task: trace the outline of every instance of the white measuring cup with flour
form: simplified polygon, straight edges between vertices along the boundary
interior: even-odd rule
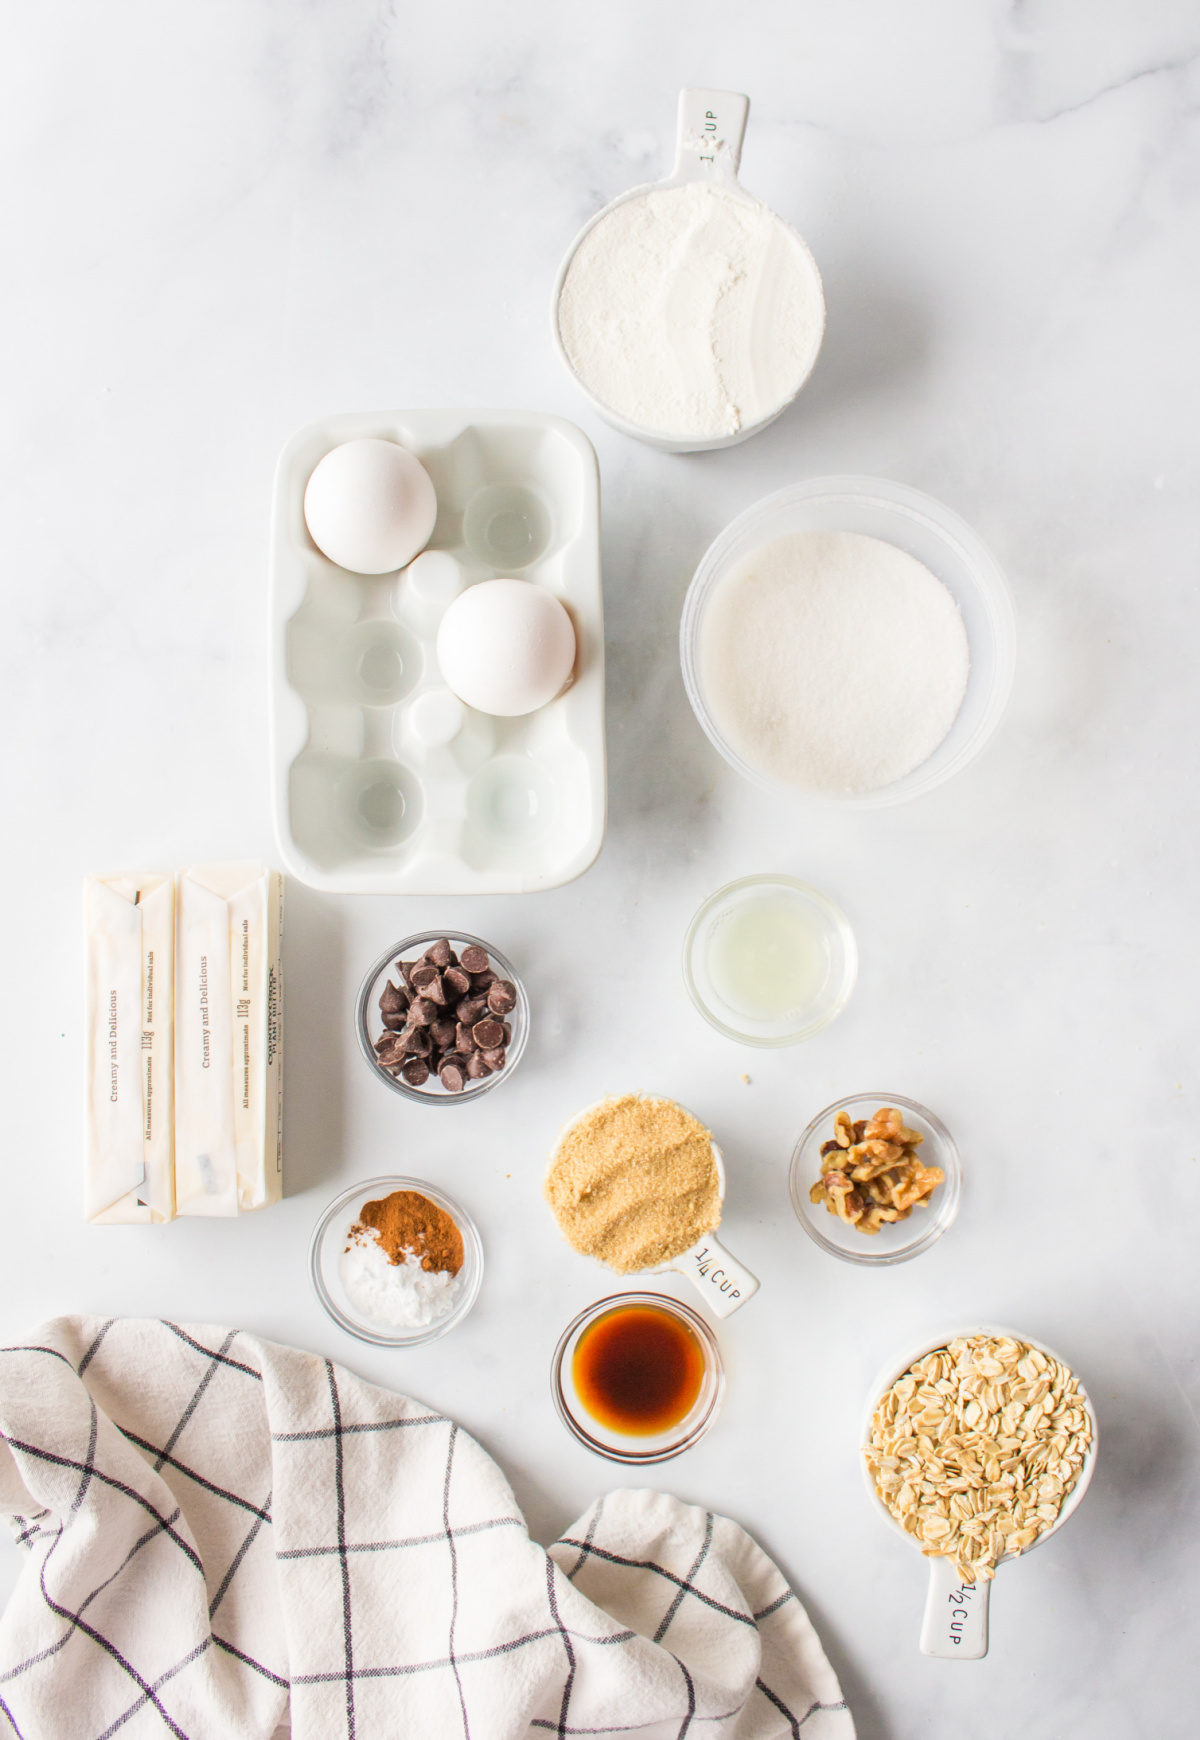
[[[952,1560],[943,1556],[928,1558],[930,1576],[920,1639],[921,1654],[944,1659],[979,1660],[988,1653],[990,1581],[979,1578],[972,1584],[963,1583]],[[967,1328],[956,1327],[943,1334],[925,1338],[885,1365],[870,1393],[859,1445],[868,1444],[873,1416],[882,1396],[917,1362],[959,1337],[984,1336],[1017,1340],[1072,1370],[1055,1351],[1029,1335],[989,1324]],[[1071,1492],[1065,1497],[1055,1522],[1015,1559],[1002,1559],[996,1569],[1016,1562],[1051,1538],[1080,1505],[1093,1475],[1098,1447],[1098,1426],[1092,1404],[1081,1384],[1078,1401],[1088,1418],[1092,1438]],[[911,1545],[920,1546],[913,1535],[907,1534],[881,1498],[860,1449],[860,1466],[872,1506],[895,1532]]]
[[[645,1275],[677,1272],[687,1276],[713,1312],[720,1320],[729,1317],[759,1290],[760,1282],[724,1245],[713,1233],[706,1233],[687,1249],[666,1263],[633,1273]],[[549,1164],[552,1169],[560,1145],[570,1131],[606,1102],[598,1101],[585,1108],[560,1129]],[[714,1141],[711,1147],[720,1203],[725,1201],[727,1178],[724,1156]]]
[[[825,308],[820,276],[807,245],[795,229],[743,188],[737,177],[750,100],[741,93],[689,88],[679,94],[676,160],[670,177],[631,189],[601,209],[579,233],[563,261],[553,290],[552,335],[561,360],[596,411],[617,430],[668,452],[693,452],[730,446],[764,429],[795,399],[814,366],[824,333]]]

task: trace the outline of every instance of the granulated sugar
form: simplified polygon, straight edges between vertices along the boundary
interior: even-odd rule
[[[888,542],[849,532],[805,532],[768,542],[735,565],[716,585],[702,620],[698,652],[701,687],[715,725],[736,752],[754,769],[774,779],[819,793],[846,795],[870,792],[897,781],[927,760],[950,731],[966,691],[970,650],[959,606],[944,585],[919,561]]]
[[[767,206],[701,182],[650,191],[620,204],[589,231],[575,253],[560,292],[558,330],[573,368],[594,396],[613,411],[650,432],[696,438],[730,435],[767,419],[794,395],[812,367],[824,329],[824,303],[817,269],[798,238]]]

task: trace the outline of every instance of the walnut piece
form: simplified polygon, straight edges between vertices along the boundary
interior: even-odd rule
[[[835,1114],[833,1139],[821,1144],[821,1177],[810,1189],[810,1202],[826,1204],[827,1210],[864,1234],[875,1236],[883,1225],[907,1219],[915,1207],[926,1207],[934,1189],[945,1181],[941,1167],[923,1165],[915,1152],[925,1139],[920,1132],[907,1128],[898,1109],[880,1106],[871,1119],[854,1121],[844,1109]]]

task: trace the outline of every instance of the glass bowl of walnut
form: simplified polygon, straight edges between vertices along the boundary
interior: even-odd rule
[[[899,1263],[914,1257],[934,1243],[956,1218],[961,1192],[961,1167],[957,1148],[946,1126],[929,1110],[905,1096],[883,1093],[851,1094],[818,1113],[801,1136],[792,1155],[789,1184],[794,1210],[806,1232],[821,1248],[844,1260],[869,1266]]]

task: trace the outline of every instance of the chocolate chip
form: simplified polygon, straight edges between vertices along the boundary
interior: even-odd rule
[[[455,1094],[462,1092],[467,1078],[464,1068],[456,1063],[447,1061],[443,1063],[439,1071],[439,1078],[447,1092]]]
[[[381,1066],[419,1088],[435,1075],[450,1093],[461,1093],[467,1082],[476,1082],[505,1067],[511,1028],[501,1017],[513,1011],[518,1001],[515,985],[498,977],[483,946],[470,944],[457,956],[446,937],[436,940],[417,961],[394,963],[400,984],[388,980],[378,1002],[385,1031],[374,1045]]]

